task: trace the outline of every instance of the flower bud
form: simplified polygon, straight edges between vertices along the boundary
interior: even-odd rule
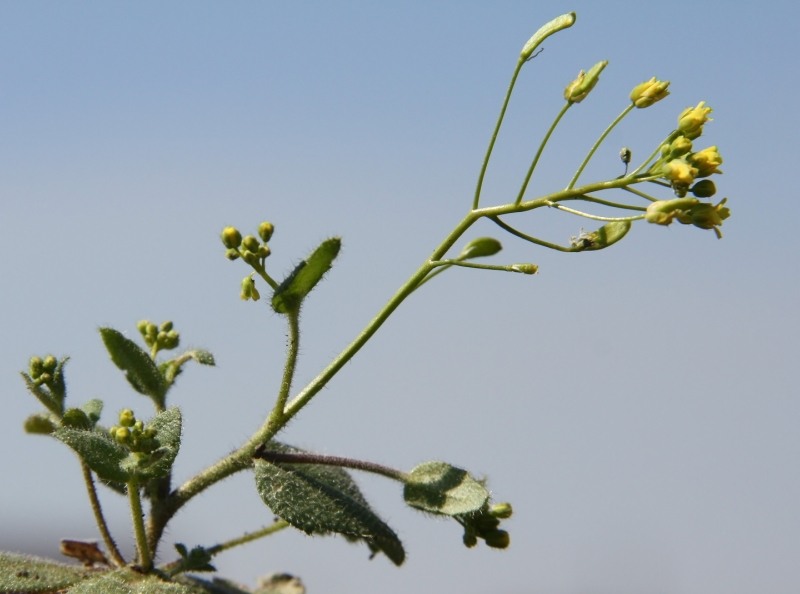
[[[172,330],[174,325],[172,321],[165,321],[160,325],[159,330],[164,332],[168,332]]]
[[[30,377],[34,380],[38,379],[39,377],[44,371],[43,361],[41,357],[34,356],[29,359],[29,373]]]
[[[688,107],[678,116],[678,130],[684,134],[688,138],[692,140],[698,137],[702,134],[702,126],[711,119],[707,115],[711,113],[712,108],[705,106],[705,102],[701,100],[696,107]]]
[[[274,230],[273,224],[267,221],[265,221],[259,224],[258,230],[258,234],[262,241],[265,243],[269,242],[273,234]]]
[[[226,248],[235,249],[241,245],[242,241],[241,233],[235,227],[229,226],[224,228],[221,234],[222,243]]]
[[[692,198],[681,198],[670,200],[662,200],[651,203],[646,209],[645,220],[651,223],[666,226],[672,223],[675,218],[681,210],[688,209],[698,204],[699,200]]]
[[[698,182],[693,185],[690,189],[691,193],[698,198],[707,198],[713,196],[716,192],[716,190],[714,182],[706,179]]]
[[[256,301],[260,299],[260,295],[256,287],[252,275],[245,277],[242,281],[241,286],[240,299],[245,300],[251,300]]]
[[[511,266],[511,271],[531,275],[538,273],[538,266],[534,264],[530,263],[518,263]]]
[[[50,434],[55,431],[57,427],[51,419],[43,415],[36,414],[27,418],[24,423],[24,429],[26,433],[35,434]]]
[[[717,227],[722,225],[723,221],[730,217],[730,209],[724,205],[728,199],[726,198],[716,205],[705,203],[699,203],[687,211],[687,219],[680,222],[689,223],[699,228],[714,231],[718,238],[722,238],[722,234]]]
[[[136,420],[134,413],[131,409],[123,409],[119,414],[119,424],[123,427],[131,427],[135,424]]]
[[[130,432],[128,428],[124,427],[117,427],[114,432],[113,437],[117,442],[121,444],[125,444],[129,441],[130,437]]]
[[[233,261],[239,258],[240,256],[239,252],[235,249],[231,248],[228,248],[225,253],[225,257],[230,260]]]
[[[489,513],[493,516],[500,519],[507,519],[511,517],[513,512],[512,507],[510,503],[505,502],[492,505],[490,509],[489,508]]]
[[[244,250],[256,253],[259,249],[260,243],[256,237],[252,235],[246,235],[242,241],[242,246]]]
[[[580,71],[578,76],[565,89],[564,94],[564,98],[571,103],[579,103],[586,97],[595,86],[599,79],[599,75],[608,63],[604,60],[594,65],[588,72]]]
[[[492,548],[505,549],[510,545],[510,537],[508,531],[497,529],[482,535],[487,545]]]
[[[271,254],[271,250],[268,245],[264,244],[260,246],[259,247],[257,254],[259,258],[264,259],[270,256]]]
[[[723,173],[717,167],[723,162],[715,145],[704,149],[698,152],[690,154],[687,159],[698,171],[697,177],[707,177],[715,173]]]
[[[669,159],[673,159],[684,156],[691,151],[693,142],[684,136],[679,136],[667,145],[665,156]]]
[[[48,355],[43,359],[42,366],[44,371],[51,372],[55,370],[57,366],[57,362],[56,358],[52,355]]]
[[[667,88],[670,84],[669,81],[659,81],[654,77],[636,86],[630,94],[630,98],[636,108],[645,108],[650,106],[669,95]]]
[[[627,165],[631,162],[632,156],[632,151],[628,147],[624,147],[620,150],[619,157],[623,164]]]

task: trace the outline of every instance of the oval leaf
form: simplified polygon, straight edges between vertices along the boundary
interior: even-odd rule
[[[102,479],[117,482],[128,482],[133,474],[124,465],[130,453],[126,448],[112,440],[107,434],[91,430],[85,430],[68,427],[60,427],[52,435],[73,449],[84,462]]]
[[[402,544],[393,530],[373,512],[349,474],[341,468],[327,465],[309,464],[274,464],[257,458],[254,462],[257,491],[266,505],[277,515],[295,527],[309,534],[323,535],[333,533],[343,534],[346,538],[364,540],[373,552],[383,551],[397,566],[403,563],[405,554]],[[295,448],[271,442],[267,448],[283,452],[300,452]]]
[[[404,499],[409,506],[429,512],[451,516],[470,513],[480,509],[488,501],[489,493],[482,483],[474,478],[466,471],[443,462],[432,461],[424,463],[414,468],[409,474],[404,489]]]
[[[272,307],[276,312],[281,313],[298,312],[303,300],[322,278],[327,271],[331,268],[333,261],[338,254],[341,246],[341,238],[335,237],[326,240],[305,260],[300,263],[275,291],[272,298]]]
[[[156,364],[140,346],[113,328],[100,328],[101,337],[114,364],[125,373],[127,380],[136,391],[150,397],[158,407],[163,407],[166,393],[167,385]]]

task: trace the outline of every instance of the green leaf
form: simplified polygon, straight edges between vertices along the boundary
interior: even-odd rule
[[[91,399],[80,407],[83,412],[87,415],[92,427],[95,427],[100,418],[103,407],[103,401],[99,399]]]
[[[272,308],[279,313],[298,312],[303,300],[322,278],[331,267],[334,260],[338,254],[341,246],[341,238],[336,237],[325,240],[306,260],[300,262],[275,291],[272,298]]]
[[[24,429],[26,433],[33,434],[39,434],[50,435],[58,426],[58,419],[50,413],[39,413],[29,416],[24,423]]]
[[[256,458],[255,467],[256,487],[265,504],[278,516],[306,533],[323,535],[333,533],[343,534],[347,539],[364,540],[373,552],[383,552],[397,565],[403,564],[405,553],[402,544],[395,533],[372,510],[350,475],[341,468],[327,465],[305,464],[275,464]],[[287,452],[300,452],[295,448],[272,442],[267,446],[273,450]]]
[[[168,385],[165,381],[156,364],[145,351],[134,342],[116,330],[106,327],[99,330],[104,343],[111,358],[115,365],[124,372],[128,381],[137,392],[149,396],[159,408],[163,408]]]
[[[198,594],[212,591],[172,582],[167,582],[153,574],[144,575],[129,568],[121,568],[111,571],[103,572],[87,580],[83,581],[67,590],[67,594]]]
[[[91,570],[73,565],[68,565],[34,557],[2,552],[0,552],[0,593],[18,593],[22,594],[59,591],[84,579],[91,574]]]
[[[173,359],[164,362],[159,365],[159,370],[167,384],[171,385],[182,371],[183,365],[188,361],[193,360],[203,365],[215,366],[215,361],[213,356],[208,350],[198,349],[194,349],[185,352],[179,356]]]
[[[476,480],[466,471],[443,462],[431,461],[415,467],[409,474],[404,489],[404,499],[409,506],[432,513],[454,516],[469,513],[481,509],[488,500],[490,494],[481,481]]]
[[[130,469],[126,469],[123,465],[131,454],[128,449],[110,438],[106,433],[69,427],[60,427],[52,435],[73,449],[78,455],[100,478],[109,481],[127,483],[133,475]]]

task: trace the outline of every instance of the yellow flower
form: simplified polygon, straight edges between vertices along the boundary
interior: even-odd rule
[[[659,81],[654,77],[636,86],[630,94],[630,98],[636,108],[645,108],[650,106],[669,95],[667,88],[671,82],[667,81]]]
[[[717,168],[723,161],[716,146],[711,146],[700,151],[689,155],[688,160],[698,171],[696,177],[707,177],[715,173],[723,173]]]
[[[708,116],[713,109],[705,106],[705,102],[701,100],[696,107],[688,107],[678,116],[678,130],[684,134],[688,139],[692,140],[698,137],[702,134],[702,125],[711,120]]]
[[[662,174],[664,178],[670,181],[674,185],[687,187],[693,183],[695,177],[697,177],[698,170],[690,165],[687,161],[681,158],[677,158],[665,163],[662,169]]]

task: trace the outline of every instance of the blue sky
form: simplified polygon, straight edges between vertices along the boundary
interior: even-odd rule
[[[487,477],[496,499],[514,503],[510,550],[464,549],[455,523],[431,520],[403,507],[397,486],[380,478],[358,477],[367,496],[402,537],[410,556],[401,569],[341,540],[284,533],[217,558],[219,571],[246,584],[273,570],[299,574],[312,592],[413,591],[592,593],[795,592],[800,579],[800,491],[797,387],[798,281],[795,192],[788,186],[797,162],[797,8],[790,2],[733,3],[451,2],[368,3],[50,2],[0,3],[0,277],[0,388],[5,406],[0,421],[0,548],[56,555],[59,537],[95,537],[76,459],[58,442],[22,435],[21,421],[38,408],[17,375],[32,354],[67,355],[71,402],[104,398],[107,424],[123,406],[149,413],[105,355],[96,328],[107,324],[134,335],[137,319],[173,319],[186,346],[204,346],[216,354],[219,367],[188,369],[172,396],[185,415],[185,438],[176,473],[182,480],[237,446],[259,425],[279,378],[285,327],[266,306],[237,299],[243,266],[224,260],[217,233],[228,223],[250,231],[265,217],[276,223],[271,268],[279,278],[326,236],[341,235],[345,246],[335,268],[304,309],[302,358],[296,385],[313,377],[360,329],[468,210],[478,167],[520,48],[541,23],[574,9],[576,26],[546,41],[544,52],[524,68],[487,177],[485,199],[504,202],[516,189],[542,134],[561,105],[565,83],[602,58],[610,62],[592,96],[571,111],[550,144],[534,183],[537,194],[562,188],[598,133],[625,107],[631,86],[654,76],[672,81],[670,98],[627,118],[585,176],[621,174],[617,153],[624,144],[642,158],[673,128],[677,113],[703,99],[715,110],[700,142],[718,146],[725,161],[716,185],[733,210],[721,241],[698,228],[639,225],[615,248],[596,253],[562,254],[532,248],[484,224],[472,236],[493,233],[505,243],[497,262],[534,261],[541,267],[537,277],[453,269],[414,295],[285,433],[284,440],[326,453],[366,458],[406,469],[428,459],[445,459]],[[176,516],[161,552],[175,543],[212,544],[272,520],[245,475],[230,479]],[[563,242],[587,222],[537,211],[523,224],[530,232]],[[132,545],[125,503],[104,492],[113,529],[128,551]]]

